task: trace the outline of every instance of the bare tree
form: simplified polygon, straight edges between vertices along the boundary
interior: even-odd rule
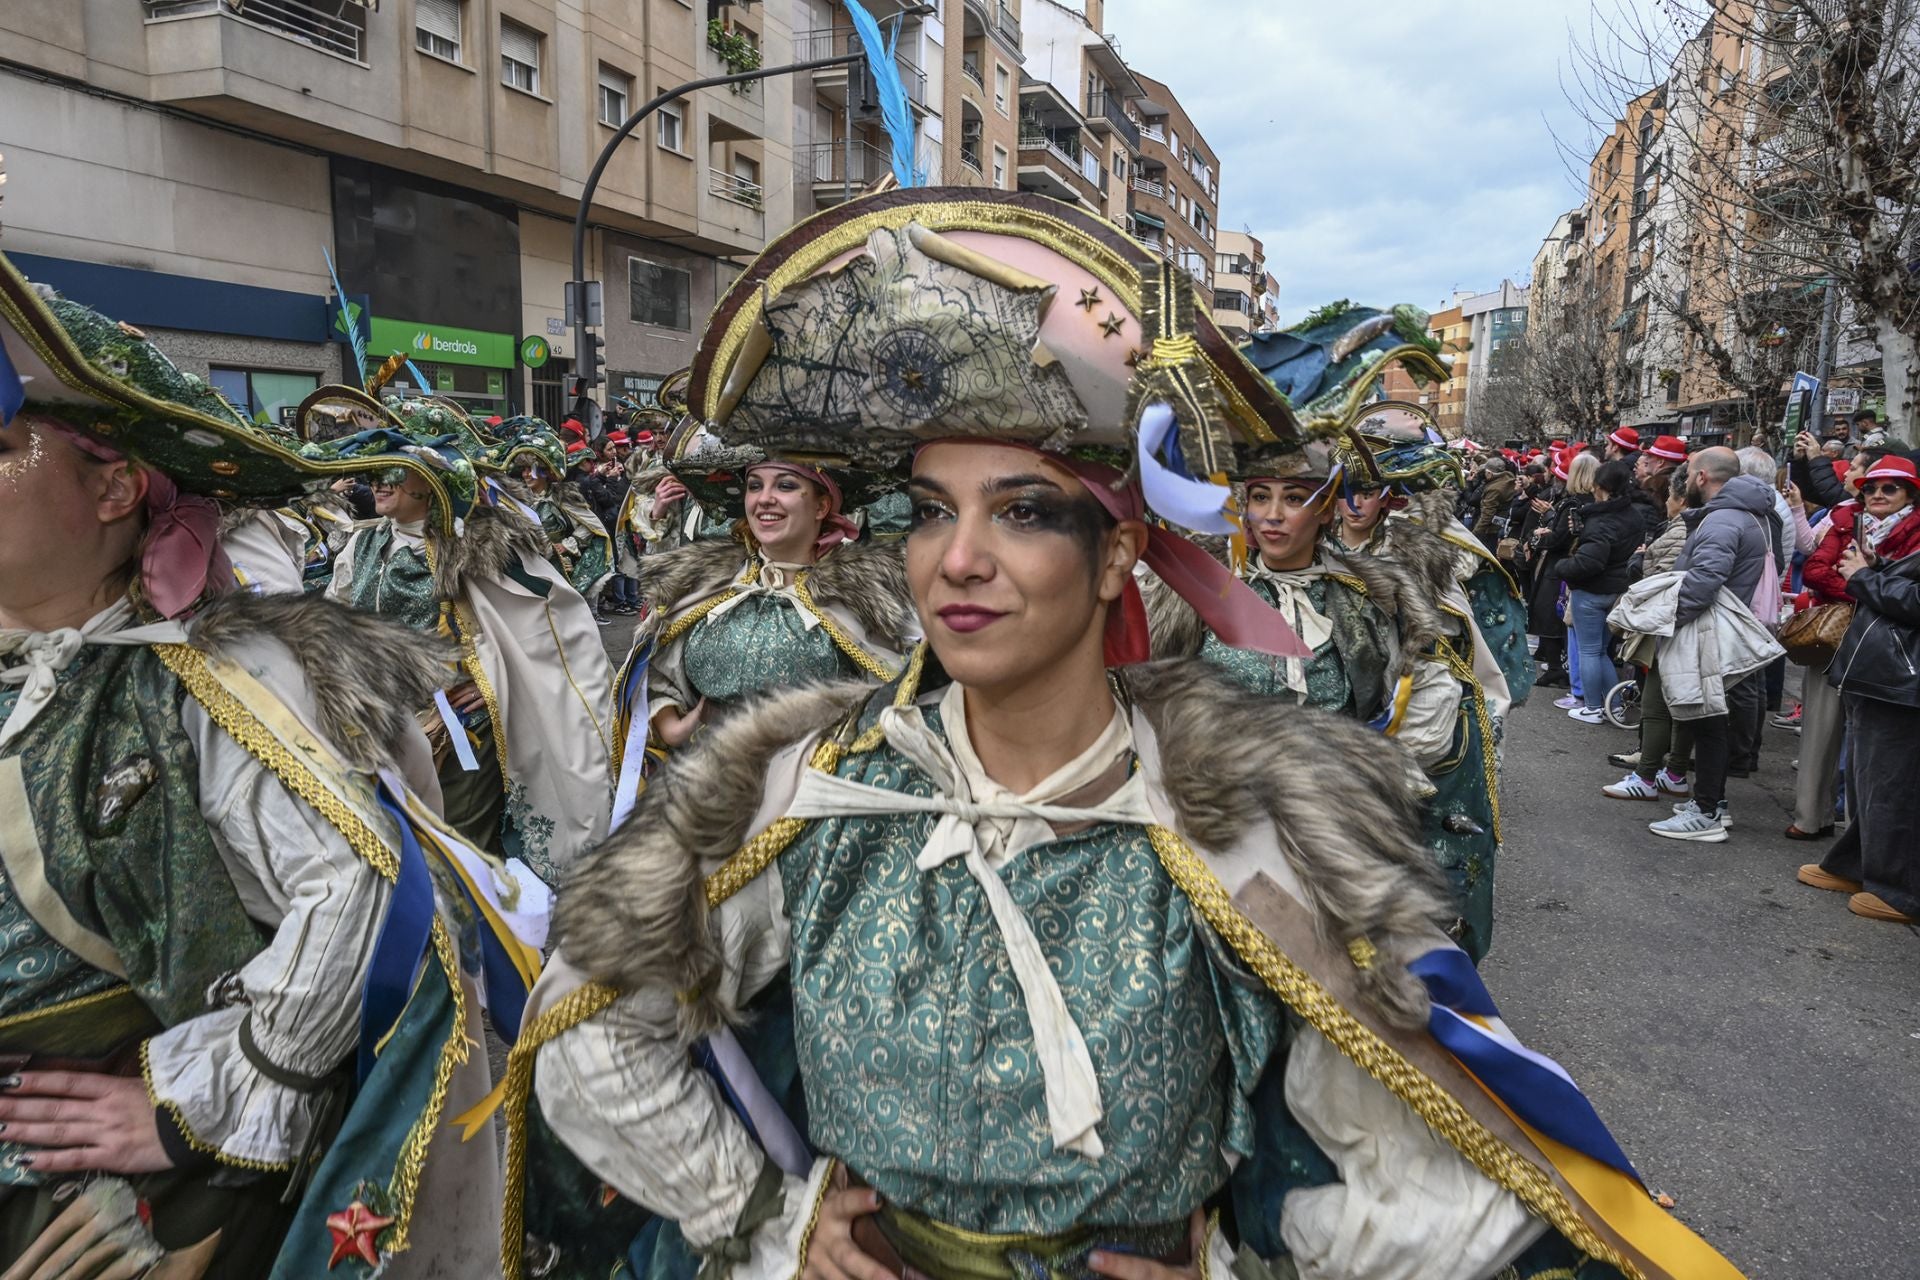
[[[1920,276],[1914,272],[1914,202],[1920,146],[1920,0],[1663,0],[1656,11],[1616,0],[1575,44],[1571,93],[1595,129],[1616,130],[1625,106],[1659,94],[1658,139],[1640,159],[1655,168],[1648,206],[1656,227],[1649,253],[1635,263],[1648,319],[1668,322],[1685,334],[1683,362],[1661,369],[1681,378],[1707,375],[1749,400],[1763,423],[1776,416],[1781,386],[1794,369],[1811,367],[1827,287],[1837,291],[1836,309],[1872,332],[1879,346],[1890,428],[1912,441],[1920,379]]]
[[[1619,419],[1619,400],[1617,306],[1605,297],[1606,282],[1584,268],[1547,295],[1536,296],[1525,335],[1514,343],[1506,373],[1483,393],[1484,421],[1470,424],[1477,433],[1490,438],[1517,438],[1538,442],[1556,434],[1586,440],[1613,428]]]

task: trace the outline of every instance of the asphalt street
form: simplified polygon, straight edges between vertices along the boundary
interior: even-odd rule
[[[1797,735],[1769,728],[1759,773],[1730,783],[1733,836],[1719,846],[1668,841],[1645,830],[1667,804],[1608,800],[1598,789],[1623,771],[1606,763],[1606,753],[1633,749],[1627,731],[1578,724],[1550,705],[1560,691],[1542,690],[1509,720],[1504,747],[1504,854],[1497,872],[1495,942],[1482,970],[1507,1021],[1526,1042],[1560,1061],[1592,1098],[1650,1187],[1674,1197],[1676,1212],[1754,1280],[1920,1277],[1915,1206],[1920,1177],[1920,929],[1869,922],[1850,915],[1843,896],[1801,887],[1793,877],[1800,863],[1817,860],[1824,846],[1788,841]]]
[[[1609,800],[1598,789],[1623,772],[1606,763],[1606,753],[1632,749],[1629,732],[1575,723],[1550,704],[1559,690],[1544,690],[1509,719],[1504,747],[1504,854],[1498,869],[1495,943],[1483,970],[1504,1017],[1528,1044],[1558,1059],[1589,1094],[1651,1188],[1674,1197],[1676,1213],[1754,1280],[1917,1280],[1916,1209],[1920,1173],[1920,929],[1867,922],[1849,914],[1844,897],[1801,887],[1793,874],[1824,847],[1788,841],[1796,734],[1769,728],[1760,773],[1729,786],[1736,830],[1724,845],[1697,845],[1660,839],[1645,828],[1667,805]],[[616,663],[625,657],[633,621],[619,618],[603,632]]]

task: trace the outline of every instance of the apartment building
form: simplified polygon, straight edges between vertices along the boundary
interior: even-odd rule
[[[1466,298],[1458,307],[1468,329],[1465,357],[1466,399],[1464,429],[1472,433],[1478,408],[1488,389],[1496,380],[1515,373],[1520,344],[1525,335],[1528,317],[1528,288],[1503,279],[1498,289]]]
[[[1140,158],[1141,135],[1132,107],[1146,95],[1143,86],[1122,58],[1117,38],[1103,31],[1103,0],[1087,0],[1083,11],[1053,0],[1029,0],[1025,12],[1025,70],[1022,80],[1019,184],[1021,189],[1042,192],[1086,207],[1120,226],[1129,226],[1133,193],[1132,180]]]
[[[1218,234],[1212,302],[1213,320],[1228,337],[1237,342],[1244,341],[1251,333],[1278,327],[1277,282],[1267,270],[1264,247],[1258,238],[1247,232],[1222,231]]]
[[[1185,269],[1205,295],[1214,288],[1219,188],[1219,159],[1168,86],[1143,74],[1135,73],[1146,95],[1134,104],[1141,135],[1141,153],[1135,177],[1133,218],[1137,237]]]
[[[1467,410],[1471,373],[1471,350],[1473,319],[1465,312],[1467,303],[1484,296],[1457,290],[1453,306],[1430,315],[1426,333],[1439,342],[1442,357],[1451,357],[1449,375],[1443,382],[1420,384],[1400,364],[1388,369],[1381,383],[1386,398],[1422,405],[1432,414],[1437,428],[1451,440],[1469,433]]]
[[[894,45],[897,66],[917,128],[916,171],[929,185],[1015,187],[1022,58],[1021,0],[875,0],[864,5]],[[853,197],[893,172],[892,152],[871,82],[860,67],[838,67],[796,77],[793,87],[795,183],[803,212],[826,208]],[[795,60],[806,61],[859,50],[845,7],[833,0],[795,0]],[[773,6],[756,6],[748,11],[758,14]]]
[[[572,354],[560,287],[571,274],[570,218],[598,152],[630,110],[665,87],[793,51],[785,7],[657,0],[392,0],[375,10],[349,0],[75,0],[63,5],[0,6],[0,142],[10,173],[4,247],[31,275],[150,331],[164,349],[254,413],[276,416],[318,383],[346,376],[341,312],[330,307],[329,255],[374,362],[403,349],[428,385],[484,414],[525,408],[559,418]],[[658,113],[619,149],[602,178],[592,212],[588,273],[605,282],[608,390],[639,394],[690,361],[699,325],[735,269],[727,259],[750,254],[793,219],[791,93],[763,86],[703,92]]]

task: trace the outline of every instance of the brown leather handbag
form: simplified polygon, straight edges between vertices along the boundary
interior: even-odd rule
[[[1854,606],[1850,601],[1818,605],[1794,614],[1781,626],[1778,637],[1791,662],[1814,669],[1824,669],[1833,659],[1852,622]]]

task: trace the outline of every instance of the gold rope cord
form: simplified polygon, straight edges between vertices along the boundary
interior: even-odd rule
[[[1298,1014],[1358,1066],[1404,1101],[1421,1119],[1453,1145],[1486,1176],[1511,1192],[1581,1251],[1620,1270],[1630,1280],[1649,1279],[1601,1238],[1544,1171],[1489,1131],[1463,1105],[1352,1014],[1240,912],[1213,871],[1182,837],[1164,826],[1149,827],[1150,842],[1169,875],[1219,935],[1289,1008]]]
[[[541,1047],[608,1008],[620,996],[618,990],[605,984],[590,983],[573,991],[523,1030],[509,1053],[503,1107],[507,1129],[501,1247],[501,1263],[504,1280],[520,1280],[523,1274],[527,1110],[532,1088],[535,1060]]]
[[[1451,672],[1469,687],[1481,727],[1481,765],[1489,798],[1494,837],[1497,845],[1501,842],[1501,824],[1497,746],[1494,740],[1494,729],[1484,689],[1469,659],[1455,650],[1449,641],[1443,639],[1438,644]]]
[[[796,577],[793,588],[795,596],[806,609],[816,618],[840,651],[864,671],[884,684],[893,681],[899,673],[886,665],[870,654],[851,637],[830,614],[815,602],[807,585],[807,575],[804,571]]]
[[[452,1024],[437,1063],[434,1083],[427,1103],[409,1131],[387,1190],[395,1219],[387,1251],[393,1255],[407,1250],[416,1194],[423,1173],[429,1147],[439,1127],[454,1071],[468,1060],[465,993],[461,981],[457,954],[450,934],[436,912],[430,929],[434,954],[448,982],[452,1006]]]

